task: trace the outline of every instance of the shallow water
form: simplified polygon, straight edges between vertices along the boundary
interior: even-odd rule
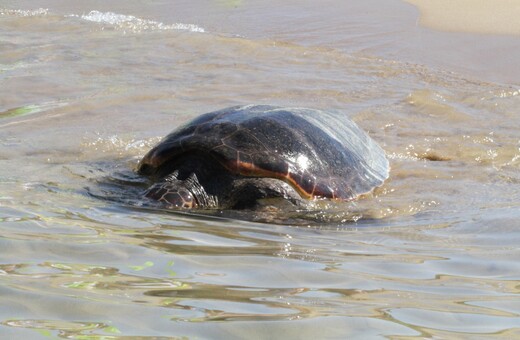
[[[407,25],[416,21],[417,10],[399,1],[329,2],[318,8],[314,2],[183,1],[172,5],[165,1],[86,2],[38,1],[8,1],[0,9],[0,285],[0,334],[7,338],[155,337],[218,338],[298,338],[519,337],[520,333],[519,305],[520,129],[518,68],[509,67],[507,56],[518,55],[517,37],[449,35]],[[323,205],[307,223],[266,223],[241,221],[240,216],[206,217],[142,209],[89,195],[104,188],[109,178],[109,190],[125,187],[125,181],[137,181],[132,172],[141,156],[168,132],[197,114],[246,102],[340,110],[357,122],[386,150],[392,167],[389,180],[373,194],[347,206]],[[461,49],[440,57],[438,50],[427,56],[423,45],[413,51],[418,34],[439,46],[461,44]],[[465,60],[475,41],[484,43],[494,41],[482,54]],[[494,54],[495,64],[485,63]]]

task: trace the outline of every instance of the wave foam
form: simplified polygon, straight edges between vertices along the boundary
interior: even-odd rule
[[[22,10],[2,9],[0,7],[0,15],[5,16],[12,16],[27,17],[40,16],[44,16],[48,14],[48,9],[41,8],[33,10]]]
[[[192,32],[197,32],[201,33],[205,31],[203,28],[193,24],[176,23],[172,24],[165,24],[157,21],[141,19],[131,15],[126,15],[109,12],[100,12],[95,10],[81,16],[71,15],[88,21],[111,25],[118,29],[135,33],[138,33],[143,31],[162,30],[184,30]]]

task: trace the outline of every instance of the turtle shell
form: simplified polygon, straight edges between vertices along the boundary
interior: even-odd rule
[[[305,198],[321,197],[350,200],[370,191],[381,184],[388,178],[389,164],[383,149],[352,121],[343,114],[303,108],[287,108],[264,105],[248,105],[228,108],[202,115],[168,135],[141,159],[138,171],[145,175],[155,176],[172,161],[179,157],[184,157],[191,153],[208,154],[208,160],[219,162],[229,171],[235,175],[277,178],[290,184]]]

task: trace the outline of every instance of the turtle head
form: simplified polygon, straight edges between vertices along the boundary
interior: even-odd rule
[[[199,181],[196,175],[193,172],[190,176],[183,180],[178,179],[178,172],[175,171],[160,182],[154,184],[145,192],[144,196],[151,199],[159,202],[169,208],[184,208],[188,209],[193,208],[213,208],[217,207],[217,198],[213,196],[208,195]]]
[[[199,180],[196,174],[192,173],[184,179],[179,179],[179,171],[174,172],[153,185],[145,192],[144,196],[157,202],[167,208],[180,209],[240,209],[261,210],[265,199],[281,199],[295,206],[301,205],[303,201],[297,191],[288,184],[280,180],[272,178],[229,176],[223,178],[215,175],[213,183],[208,185],[209,192],[215,194],[209,194]]]

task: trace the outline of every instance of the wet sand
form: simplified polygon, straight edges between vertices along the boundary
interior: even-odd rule
[[[436,1],[414,0],[404,0],[407,4],[412,4],[417,9],[415,28],[407,27],[408,34],[406,42],[398,43],[406,46],[401,52],[402,57],[416,63],[425,64],[461,73],[482,80],[510,84],[516,87],[520,84],[520,70],[518,63],[520,56],[520,1],[516,0],[487,1],[483,0],[440,0]]]
[[[433,29],[445,31],[491,34],[520,35],[520,1],[516,0],[438,0],[434,1],[420,0],[404,0],[418,7],[421,13],[420,24]]]

